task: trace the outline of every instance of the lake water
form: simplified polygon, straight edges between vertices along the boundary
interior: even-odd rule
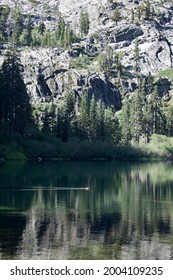
[[[129,259],[173,259],[173,164],[157,162],[151,163],[125,162],[63,162],[41,163],[6,163],[0,165],[0,259]]]

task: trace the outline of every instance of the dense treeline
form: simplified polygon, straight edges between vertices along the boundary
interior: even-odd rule
[[[9,6],[5,5],[0,5],[0,45],[10,43],[14,46],[18,47],[27,46],[33,47],[42,46],[53,46],[68,47],[74,42],[78,41],[80,36],[88,35],[90,23],[89,18],[87,11],[81,11],[79,22],[80,35],[73,30],[68,22],[66,22],[60,13],[58,13],[55,26],[52,30],[47,28],[44,22],[44,19],[40,17],[39,21],[35,20],[31,14],[23,15],[20,10],[18,6],[14,9],[10,10]],[[10,21],[8,19],[10,15]]]
[[[124,103],[122,109],[122,141],[127,144],[133,141],[139,143],[142,141],[149,142],[149,137],[153,134],[162,134],[172,136],[172,127],[170,130],[171,119],[173,118],[172,111],[172,105],[169,105],[166,107],[159,93],[157,84],[154,83],[153,79],[150,75],[140,83],[137,90],[133,95],[130,101],[125,98]]]
[[[77,142],[80,148],[75,153],[82,153],[83,142],[85,146],[87,155],[90,148],[93,154],[98,156],[107,154],[103,153],[103,148],[106,143],[106,150],[112,147],[108,157],[114,157],[115,147],[119,147],[116,153],[120,151],[123,145],[134,147],[134,144],[148,143],[153,135],[158,134],[168,136],[173,136],[173,108],[171,104],[165,105],[159,93],[157,84],[151,76],[143,78],[138,78],[138,87],[129,99],[125,96],[121,112],[114,112],[113,108],[106,107],[104,102],[100,100],[96,100],[94,94],[86,92],[76,99],[75,95],[71,92],[66,92],[65,96],[61,102],[57,103],[54,102],[46,104],[44,109],[40,111],[39,106],[31,108],[30,100],[23,79],[23,69],[18,57],[14,51],[8,53],[6,58],[3,63],[0,73],[0,144],[15,143],[24,149],[27,155],[32,156],[39,155],[58,156],[57,145],[60,152],[65,142],[72,146],[69,152],[69,155]],[[129,155],[134,156],[136,152],[132,149]],[[91,146],[91,143],[97,143],[97,145]],[[2,150],[0,156],[3,156]]]
[[[93,94],[83,93],[79,102],[77,101],[72,93],[68,92],[57,111],[55,104],[49,105],[49,110],[47,110],[43,117],[43,122],[42,129],[48,131],[49,133],[58,137],[63,141],[67,141],[71,138],[77,138],[81,141],[87,140],[90,141],[95,140],[108,141],[106,140],[112,141],[117,144],[123,143],[127,145],[133,143],[148,143],[151,135],[156,134],[165,135],[171,137],[173,136],[173,107],[171,103],[164,102],[159,92],[158,85],[159,81],[155,82],[153,77],[150,74],[148,77],[138,78],[138,85],[136,91],[128,98],[125,96],[123,100],[123,104],[121,112],[115,112],[110,108],[105,106],[101,100],[96,100]]]
[[[43,113],[42,120],[41,130],[45,133],[59,138],[63,141],[66,142],[71,139],[75,139],[76,138],[81,141],[91,141],[98,140],[102,141],[111,140],[117,143],[119,142],[121,137],[121,133],[118,119],[110,108],[106,108],[103,102],[99,100],[97,103],[93,94],[91,97],[86,93],[83,93],[80,102],[79,108],[76,108],[76,102],[72,93],[68,92],[65,97],[63,101],[59,107],[53,104]]]

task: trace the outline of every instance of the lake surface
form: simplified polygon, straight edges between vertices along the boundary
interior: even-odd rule
[[[173,164],[156,162],[152,163],[125,162],[63,162],[41,163],[6,163],[0,165],[0,259],[129,259],[173,259]]]

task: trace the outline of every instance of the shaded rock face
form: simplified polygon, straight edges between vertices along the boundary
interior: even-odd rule
[[[103,74],[96,73],[90,74],[85,70],[68,69],[62,68],[48,67],[44,68],[44,63],[42,66],[43,68],[37,68],[38,73],[36,77],[30,72],[25,67],[25,75],[24,75],[27,88],[31,96],[32,103],[38,104],[41,102],[49,102],[54,99],[59,103],[66,93],[70,91],[75,95],[76,99],[80,99],[82,94],[85,92],[90,96],[94,95],[97,101],[101,99],[105,105],[117,109],[121,109],[121,95],[119,89]]]
[[[94,94],[94,95],[96,99],[97,100],[101,99],[105,104],[117,110],[121,109],[122,104],[121,101],[121,95],[119,89],[110,81],[103,75],[99,76],[99,75],[94,74],[88,77],[88,93],[90,94]]]
[[[161,78],[163,79],[159,79],[156,83],[158,86],[158,90],[161,97],[164,97],[164,100],[166,95],[167,97],[167,95],[171,89],[171,82],[170,80],[166,78]]]
[[[115,37],[115,41],[116,43],[124,41],[131,41],[138,37],[139,36],[143,35],[143,30],[142,32],[141,28],[133,26],[129,26],[116,32]]]

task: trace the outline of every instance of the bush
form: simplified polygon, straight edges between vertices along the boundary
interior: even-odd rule
[[[25,160],[27,159],[25,154],[21,151],[20,150],[18,147],[11,145],[0,145],[0,157],[4,158],[6,160]]]

